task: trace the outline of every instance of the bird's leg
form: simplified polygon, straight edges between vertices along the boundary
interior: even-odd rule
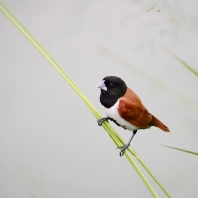
[[[130,143],[135,135],[137,131],[138,130],[134,130],[132,135],[129,141],[126,145],[119,147],[117,147],[121,149],[120,153],[120,157],[124,155],[125,151],[130,145]]]
[[[109,117],[105,117],[97,120],[99,126],[101,126],[104,121],[107,121],[107,123],[110,118]]]
[[[124,128],[124,127],[117,123],[116,120],[115,120],[111,118],[108,119],[112,121],[116,124],[116,125]]]
[[[125,126],[122,126],[119,124],[113,119],[109,117],[105,117],[97,120],[99,126],[101,126],[104,121],[107,121],[108,123],[108,119],[109,120],[113,121],[116,125],[122,127],[126,130]]]

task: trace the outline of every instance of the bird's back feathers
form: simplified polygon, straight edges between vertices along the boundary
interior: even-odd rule
[[[149,127],[153,126],[157,127],[164,131],[169,131],[168,127],[167,127],[160,121],[154,116],[150,113],[148,111],[144,106],[138,96],[129,88],[127,88],[127,91],[124,96],[120,98],[119,102],[119,106],[118,111],[121,117],[130,123],[142,129],[151,128]]]

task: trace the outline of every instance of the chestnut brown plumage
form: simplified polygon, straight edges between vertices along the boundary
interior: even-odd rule
[[[107,76],[96,86],[101,89],[100,102],[105,107],[105,111],[108,117],[102,118],[98,120],[98,125],[102,125],[105,120],[110,120],[114,121],[117,125],[134,132],[133,133],[132,136],[127,144],[118,148],[121,148],[120,156],[122,156],[129,145],[134,136],[139,129],[145,129],[149,128],[153,126],[157,127],[166,132],[170,132],[167,126],[166,126],[146,109],[139,98],[131,89],[127,87],[125,83],[121,78],[114,76]]]
[[[118,111],[121,117],[130,123],[142,129],[151,128],[149,127],[153,126],[157,127],[166,132],[170,131],[169,130],[165,125],[154,116],[150,113],[148,111],[144,106],[138,96],[129,88],[127,88],[127,90],[125,94],[120,98],[119,102],[119,106]]]

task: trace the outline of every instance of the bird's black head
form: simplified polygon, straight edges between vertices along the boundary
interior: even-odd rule
[[[112,107],[117,101],[117,100],[125,94],[127,90],[127,87],[125,83],[121,78],[114,76],[107,76],[99,83],[98,83],[97,87],[101,89],[100,101],[102,105],[108,108]]]

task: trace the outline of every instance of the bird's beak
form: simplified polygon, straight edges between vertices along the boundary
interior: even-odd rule
[[[107,91],[107,88],[104,82],[106,81],[104,80],[103,80],[97,84],[96,87],[101,89]]]

